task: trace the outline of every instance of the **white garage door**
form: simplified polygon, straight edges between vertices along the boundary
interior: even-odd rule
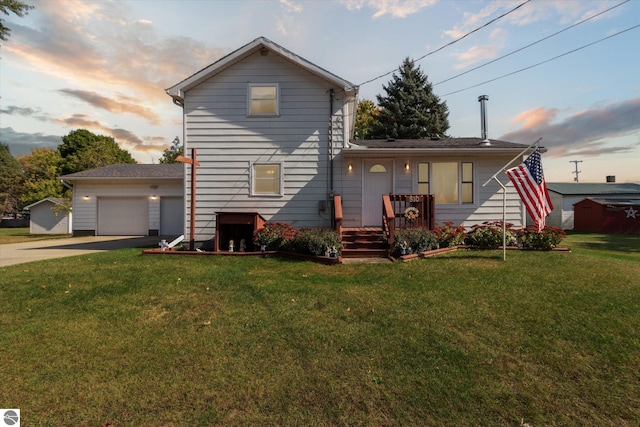
[[[98,235],[127,235],[136,236],[148,234],[148,200],[145,198],[98,198]]]
[[[160,203],[160,234],[165,236],[170,235],[178,236],[184,234],[183,226],[184,222],[183,199],[182,197],[162,197]]]

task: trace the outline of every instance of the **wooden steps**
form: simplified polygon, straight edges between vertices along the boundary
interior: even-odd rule
[[[388,258],[388,252],[386,240],[382,228],[368,227],[364,228],[342,228],[342,242],[343,246],[342,255],[343,258]]]

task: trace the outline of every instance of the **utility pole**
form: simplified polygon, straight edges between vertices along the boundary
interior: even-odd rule
[[[575,174],[574,180],[577,184],[579,181],[579,173],[581,173],[582,172],[578,170],[578,163],[580,163],[583,161],[573,160],[569,162],[575,164],[575,171],[571,173]]]

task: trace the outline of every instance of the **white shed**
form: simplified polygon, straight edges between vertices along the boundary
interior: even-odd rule
[[[64,199],[52,197],[48,197],[25,207],[25,209],[30,211],[30,234],[70,234],[72,231],[72,217],[71,212],[64,209]]]

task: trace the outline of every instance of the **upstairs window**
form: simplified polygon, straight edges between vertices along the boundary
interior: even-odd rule
[[[275,116],[279,114],[278,102],[279,94],[279,88],[277,84],[249,84],[248,91],[248,116]]]

